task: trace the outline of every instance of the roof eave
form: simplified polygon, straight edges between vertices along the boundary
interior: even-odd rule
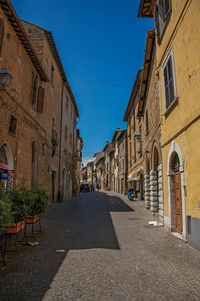
[[[130,114],[131,109],[134,103],[132,100],[134,99],[138,90],[139,86],[138,87],[140,79],[142,70],[140,68],[137,73],[136,79],[134,83],[130,98],[129,99],[129,100],[126,111],[124,116],[123,121],[128,121],[128,118]]]
[[[145,48],[145,52],[143,66],[143,70],[142,74],[141,83],[140,97],[138,106],[137,117],[143,116],[143,112],[145,99],[147,87],[148,86],[149,72],[151,64],[152,56],[152,52],[154,44],[155,38],[155,31],[153,30],[147,32],[146,44]]]
[[[27,54],[30,58],[32,62],[32,63],[39,75],[41,80],[46,82],[50,80],[49,79],[46,72],[42,66],[42,65],[35,51],[27,34],[16,13],[14,8],[11,3],[10,0],[1,0],[0,2],[0,6],[4,12],[4,13],[8,19],[9,24],[10,23],[23,46]]]
[[[152,8],[154,3],[154,0],[141,0],[138,13],[137,17],[140,18],[153,18],[154,16],[153,17],[153,12]]]

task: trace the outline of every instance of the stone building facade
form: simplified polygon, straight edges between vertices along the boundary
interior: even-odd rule
[[[77,132],[76,125],[77,121],[76,120],[79,115],[77,107],[74,103],[74,98],[70,88],[63,84],[62,97],[62,114],[61,121],[60,144],[60,157],[59,168],[60,172],[59,183],[61,195],[62,200],[66,200],[72,197],[73,193],[74,193],[79,189],[80,183],[77,183],[77,160],[81,160],[80,153],[77,153],[77,141],[80,137],[80,131],[77,137]]]
[[[10,190],[23,179],[28,187],[34,187],[39,183],[45,183],[47,188],[49,188],[44,177],[50,177],[47,164],[43,163],[48,156],[47,162],[51,160],[51,141],[47,134],[47,129],[41,121],[47,109],[45,88],[49,79],[48,73],[42,65],[39,58],[28,37],[9,0],[0,3],[0,11],[1,33],[0,71],[8,70],[12,77],[12,81],[9,86],[1,85],[0,104],[0,172],[9,173],[7,184]],[[45,170],[45,176],[42,174]],[[36,77],[37,79],[37,88],[36,85]]]
[[[156,57],[155,32],[153,30],[147,32],[146,44],[145,51],[142,75],[141,81],[140,96],[137,113],[137,117],[142,119],[143,125],[143,136],[138,138],[142,141],[143,146],[144,182],[144,195],[146,206],[150,211],[159,213],[160,219],[163,223],[163,190],[162,167],[161,137],[161,127],[160,108],[160,104],[158,82],[158,77],[156,74],[156,63],[157,65]]]
[[[40,183],[44,184],[49,194],[49,199],[53,202],[58,199],[60,192],[60,184],[59,177],[60,173],[61,143],[60,134],[62,130],[61,118],[62,116],[62,98],[63,86],[67,90],[72,100],[72,105],[74,109],[74,115],[78,117],[78,110],[71,90],[66,78],[51,32],[37,26],[24,21],[19,20],[10,2],[5,0],[0,3],[0,20],[2,32],[1,31],[2,45],[0,63],[0,72],[8,70],[14,79],[9,86],[1,86],[1,108],[0,112],[2,121],[0,125],[0,172],[6,171],[10,173],[9,180],[9,187],[19,183],[23,177],[25,180],[25,184],[29,187],[35,187]],[[74,134],[74,143],[76,143],[76,138]],[[72,128],[76,133],[76,127]],[[74,116],[73,121],[75,126]]]
[[[200,250],[200,205],[199,196],[200,192],[199,183],[199,171],[200,161],[199,156],[200,140],[196,137],[199,137],[200,122],[200,108],[199,95],[200,91],[199,80],[200,71],[199,66],[199,51],[200,45],[199,32],[200,18],[199,20],[200,4],[198,0],[166,0],[163,7],[163,1],[148,0],[141,0],[138,16],[151,18],[155,18],[156,42],[156,50],[157,68],[160,102],[162,142],[163,177],[164,197],[164,226],[181,238],[186,240],[195,247]]]
[[[76,169],[75,174],[76,172],[76,178],[77,192],[79,195],[80,191],[81,174],[81,168],[82,156],[83,140],[81,136],[80,135],[80,130],[78,129],[76,129],[76,152],[74,156],[74,160],[76,163]]]
[[[114,186],[112,190],[113,191],[120,193],[126,194],[127,192],[127,177],[128,173],[127,156],[127,130],[123,130],[118,127],[117,128],[114,133],[112,138],[112,142],[114,151],[113,161],[114,179]]]
[[[59,64],[58,63],[58,55],[55,51],[55,45],[53,42],[53,38],[50,32],[36,25],[23,21],[21,21],[31,42],[43,65],[49,77],[49,82],[45,86],[45,95],[43,113],[39,118],[39,122],[46,130],[46,136],[50,149],[50,157],[46,155],[46,150],[44,150],[44,158],[38,157],[38,167],[44,171],[42,173],[44,178],[39,180],[46,185],[51,193],[51,201],[54,202],[60,197],[59,194],[60,193],[58,179],[59,181],[60,141],[60,132],[61,126],[60,124],[62,108],[62,96],[63,82]],[[49,172],[49,177],[45,176],[46,172],[46,168]],[[36,148],[36,153],[38,156],[38,152]],[[35,79],[36,83],[37,79]]]
[[[126,111],[124,117],[123,121],[127,121],[127,142],[128,148],[127,146],[128,152],[128,188],[133,187],[137,194],[137,199],[144,200],[144,187],[143,183],[144,173],[143,160],[144,162],[143,155],[143,149],[142,145],[144,128],[143,130],[143,121],[141,117],[137,118],[137,114],[140,97],[140,90],[142,74],[142,70],[139,70],[135,81]],[[138,140],[138,136],[142,137]]]
[[[95,158],[94,163],[94,184],[96,188],[99,187],[99,188],[103,187],[103,180],[105,173],[105,156],[103,151],[95,153],[94,158]]]
[[[128,170],[127,159],[127,131],[126,129],[124,130],[120,130],[117,137],[118,146],[119,150],[118,161],[119,173],[118,171],[119,179],[119,192],[122,194],[127,194],[128,190],[127,181]]]
[[[93,183],[93,170],[94,162],[92,161],[88,163],[87,166],[87,183],[90,185],[94,184]]]
[[[105,146],[103,150],[105,158],[105,176],[104,176],[102,184],[103,184],[104,189],[109,190],[110,190],[110,145],[109,141],[107,141]]]

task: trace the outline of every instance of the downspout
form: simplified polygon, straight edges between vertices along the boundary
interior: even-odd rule
[[[59,161],[58,178],[58,193],[57,200],[58,202],[62,201],[61,196],[60,177],[61,179],[60,171],[61,173],[61,164],[62,148],[62,129],[63,113],[63,106],[64,86],[62,81],[62,85],[61,100],[61,108],[60,125],[60,142],[59,157]]]

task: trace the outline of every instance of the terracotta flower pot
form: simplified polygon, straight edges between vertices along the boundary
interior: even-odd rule
[[[39,220],[40,216],[39,213],[38,215],[30,216],[27,217],[27,221],[28,225],[30,222],[31,224],[37,222]]]
[[[15,234],[13,233],[18,233],[22,228],[22,223],[20,220],[20,222],[12,224],[11,223],[7,224],[7,233],[13,234],[11,233]]]
[[[24,220],[20,222],[20,230],[23,230],[25,225],[25,221]]]

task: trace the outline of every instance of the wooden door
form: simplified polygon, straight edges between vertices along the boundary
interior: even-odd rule
[[[174,174],[174,185],[175,191],[176,209],[176,232],[179,232],[177,233],[182,234],[182,208],[181,191],[181,183],[180,172],[178,172]]]

